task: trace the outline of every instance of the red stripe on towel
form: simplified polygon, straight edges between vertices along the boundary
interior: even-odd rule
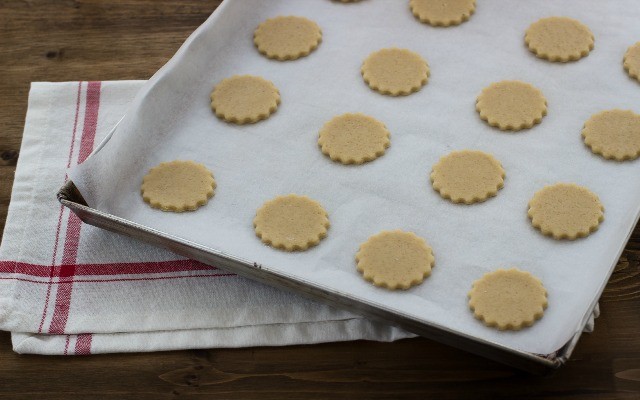
[[[53,252],[52,259],[49,271],[49,285],[47,289],[44,306],[40,323],[38,330],[38,333],[42,333],[42,331],[46,315],[50,297],[52,280],[54,275],[54,267],[57,256],[57,250],[59,242],[64,207],[61,204],[59,214],[57,225]],[[78,85],[75,114],[72,134],[67,165],[67,170],[70,166],[74,148],[78,123],[81,96],[82,82],[79,82]],[[68,178],[66,174],[64,180],[65,184]]]
[[[151,277],[131,278],[94,279],[74,279],[73,283],[107,283],[122,282],[145,281],[168,280],[172,280],[192,278],[204,278],[227,277],[237,277],[238,275],[231,273],[219,273],[215,274],[204,274],[190,275],[168,276]],[[0,277],[0,280],[11,280],[39,284],[49,284],[46,282],[30,279],[20,278],[8,278]],[[61,283],[65,283],[68,281],[64,281]]]
[[[52,334],[63,334],[67,323],[71,302],[71,298],[73,286],[73,277],[75,274],[75,264],[77,260],[77,254],[80,237],[81,225],[81,220],[74,214],[70,212],[68,221],[62,260],[63,266],[60,270],[60,277],[71,277],[71,282],[59,283],[56,294],[56,300],[52,320],[48,332]],[[92,151],[94,145],[98,119],[100,103],[101,87],[101,82],[89,82],[87,89],[84,123],[77,164],[83,163]]]
[[[55,271],[53,277],[71,276],[68,274],[72,267],[74,271],[74,276],[114,276],[121,275],[156,274],[195,271],[200,271],[217,270],[216,267],[208,265],[192,260],[176,260],[174,261],[152,262],[118,263],[98,264],[79,264],[74,266],[69,266],[64,265],[54,268],[50,268],[51,271]],[[9,261],[0,261],[0,273],[22,275],[30,277],[48,277],[51,273],[49,270],[49,266]]]
[[[63,354],[66,355],[68,355],[68,350],[70,342],[70,335],[66,335],[65,345]]]
[[[75,355],[87,355],[91,354],[92,334],[79,334],[76,339],[75,350]]]

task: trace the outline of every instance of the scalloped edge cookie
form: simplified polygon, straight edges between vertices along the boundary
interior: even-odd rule
[[[584,57],[588,56],[594,47],[595,39],[593,34],[589,27],[578,20],[566,17],[547,17],[538,20],[529,26],[525,34],[525,43],[530,51],[535,54],[538,58],[545,59],[552,62],[565,62],[576,61]],[[584,34],[588,34],[588,39],[583,47],[577,48],[570,52],[559,54],[549,54],[548,50],[540,49],[540,43],[535,43],[532,32],[537,29],[546,29],[545,25],[552,21],[557,22],[561,21],[566,24],[570,24],[582,30]],[[561,37],[556,40],[564,41],[566,37]]]
[[[466,10],[460,13],[455,10],[456,12],[448,15],[446,19],[440,16],[429,15],[429,7],[433,4],[426,4],[426,2],[422,0],[410,0],[409,5],[412,13],[420,22],[428,24],[435,27],[449,27],[458,25],[469,20],[476,10],[476,0],[463,0],[468,3]]]
[[[490,154],[477,150],[462,150],[460,151],[454,151],[442,157],[433,167],[430,176],[433,188],[442,197],[455,203],[472,204],[485,201],[488,199],[497,195],[498,191],[504,187],[504,180],[506,173],[500,162]],[[452,160],[470,158],[474,161],[474,172],[480,172],[483,177],[493,176],[495,181],[495,185],[489,185],[480,192],[475,193],[470,196],[466,196],[459,194],[451,194],[451,188],[447,187],[448,180],[452,179],[452,171],[442,172],[443,167],[453,167],[449,164]],[[490,165],[483,165],[485,168],[481,172],[477,160],[472,159],[481,157],[488,161]],[[454,181],[458,181],[463,178],[456,175]],[[472,177],[465,177],[465,182],[469,181]]]
[[[637,42],[628,48],[624,55],[623,62],[623,66],[625,70],[630,77],[640,81],[640,42]]]
[[[327,213],[320,203],[308,197],[294,194],[290,194],[276,197],[264,203],[257,211],[253,222],[256,235],[264,243],[277,249],[288,251],[304,251],[318,244],[327,234],[330,224]],[[265,227],[268,212],[279,212],[286,213],[278,217]],[[293,217],[291,208],[305,208],[297,221]],[[306,231],[300,231],[300,227],[296,225],[301,222],[312,222],[311,226],[306,226]],[[286,240],[281,240],[282,235],[286,236]],[[309,221],[315,217],[316,221]]]
[[[472,284],[472,288],[468,294],[469,300],[468,304],[475,317],[487,326],[496,328],[500,330],[519,330],[532,325],[544,316],[544,310],[548,307],[547,292],[540,280],[528,272],[522,271],[516,268],[506,270],[500,269],[485,274]]]
[[[362,274],[363,278],[377,286],[391,290],[402,289],[406,290],[423,282],[430,274],[435,262],[434,252],[424,239],[411,232],[407,232],[400,230],[383,231],[368,238],[360,247],[355,257],[357,270]],[[387,271],[391,268],[397,269],[401,267],[405,270],[395,270],[391,280],[379,276],[381,269]],[[409,254],[409,247],[413,247],[413,254]],[[400,266],[400,262],[406,265]]]
[[[335,117],[325,123],[319,134],[318,144],[322,152],[333,160],[345,164],[361,164],[372,161],[385,154],[386,150],[390,145],[390,132],[382,122],[370,116],[360,113],[347,113]],[[367,134],[366,143],[362,140],[356,141],[352,139],[364,139],[360,138],[349,137],[348,131],[358,130]],[[370,129],[365,123],[375,126]],[[331,140],[337,136],[339,136],[338,140]],[[350,140],[339,140],[344,137]]]
[[[418,91],[427,84],[430,73],[428,62],[417,53],[407,49],[395,48],[385,48],[369,54],[362,64],[361,71],[362,76],[366,84],[373,90],[384,95],[388,95],[396,97],[409,95]],[[386,83],[380,82],[380,78],[372,75],[372,63],[380,63],[380,60],[385,61],[384,57],[388,57],[396,65],[400,59],[406,63],[420,63],[418,74],[410,78],[407,85],[402,85],[388,86]],[[402,53],[403,59],[398,58],[400,53]]]
[[[316,22],[304,17],[296,16],[278,16],[266,20],[259,25],[254,32],[254,43],[259,52],[269,58],[281,61],[292,61],[308,55],[318,48],[322,40],[322,30]],[[309,37],[304,39],[288,34],[283,37],[278,38],[278,42],[282,42],[283,40],[287,40],[289,45],[297,49],[288,52],[281,49],[275,49],[265,42],[265,37],[274,35],[273,24],[274,24],[283,23],[289,26],[299,24],[304,24],[310,31]],[[300,43],[294,43],[299,39]]]
[[[208,200],[214,195],[216,184],[213,173],[202,164],[191,161],[184,161],[177,160],[161,163],[151,169],[143,178],[141,189],[141,194],[144,201],[154,208],[164,211],[176,212],[193,211],[207,204]],[[186,200],[175,193],[168,193],[166,186],[170,186],[185,187],[185,182],[195,183],[200,187],[198,195],[193,199]],[[189,167],[188,171],[180,171],[184,167]],[[197,188],[189,188],[194,190]]]
[[[634,160],[640,157],[640,114],[637,114],[630,110],[613,109],[600,112],[591,116],[585,123],[582,131],[582,135],[585,145],[589,147],[592,152],[601,156],[606,159],[620,161]],[[595,123],[604,124],[605,122],[600,119],[609,120],[606,127],[600,125],[598,130],[605,130],[604,134],[599,134],[597,140],[594,136]],[[611,145],[615,138],[615,149]],[[619,137],[626,135],[627,137]]]
[[[504,81],[495,82],[483,89],[476,101],[476,110],[479,114],[481,119],[488,123],[490,126],[495,127],[503,131],[518,131],[531,128],[540,123],[547,114],[547,101],[542,92],[534,86],[526,82],[515,80],[502,80]],[[527,120],[516,124],[509,122],[504,122],[500,120],[500,115],[504,114],[505,109],[497,110],[487,110],[488,107],[484,104],[488,101],[487,96],[495,95],[491,92],[498,87],[504,85],[508,85],[513,86],[519,90],[532,90],[532,96],[535,92],[540,98],[535,99],[537,104],[529,104],[528,107],[537,109],[536,115]],[[510,107],[514,103],[509,103]]]
[[[544,235],[552,237],[557,240],[573,240],[585,237],[596,231],[599,227],[600,223],[604,221],[604,207],[595,193],[591,192],[588,188],[571,183],[558,183],[551,185],[547,185],[534,194],[528,205],[529,207],[527,214],[533,227],[537,229]],[[541,221],[540,210],[539,204],[544,205],[551,201],[554,203],[550,209],[554,211],[559,211],[564,216],[571,212],[575,213],[572,217],[585,219],[585,214],[587,218],[579,228],[565,226],[567,222],[554,220],[554,215],[546,216],[545,221]],[[549,193],[555,194],[554,192],[560,190],[565,192],[561,203],[548,198]],[[581,200],[580,196],[587,196],[592,204],[582,205],[580,207],[576,204],[577,200]],[[564,209],[559,208],[564,205]],[[549,212],[549,209],[544,210]]]
[[[227,122],[234,123],[240,125],[254,123],[266,119],[276,112],[281,100],[279,91],[275,85],[270,81],[258,76],[250,75],[234,75],[234,76],[224,79],[215,87],[211,94],[211,107],[217,117]],[[229,85],[243,80],[245,85],[250,84],[254,85],[252,93],[241,98],[234,97],[233,93],[227,92],[222,93]],[[249,99],[253,100],[252,101],[253,110],[248,110],[242,114],[232,109],[236,103],[245,101]],[[260,103],[256,103],[256,94],[261,93],[261,91],[263,96]]]

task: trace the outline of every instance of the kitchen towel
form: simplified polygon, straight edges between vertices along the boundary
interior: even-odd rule
[[[67,169],[84,161],[124,114],[128,105],[144,81],[104,82],[33,83],[31,90],[23,140],[6,224],[0,248],[0,329],[11,331],[14,351],[21,353],[74,355],[116,352],[154,351],[193,348],[287,345],[363,339],[389,341],[415,336],[410,333],[259,284],[215,268],[85,224],[56,201],[55,194],[67,179]]]

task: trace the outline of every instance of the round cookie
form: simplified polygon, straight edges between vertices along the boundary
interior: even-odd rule
[[[302,251],[318,244],[326,235],[330,224],[327,213],[319,203],[305,196],[291,194],[283,196],[279,196],[266,202],[257,212],[253,222],[256,235],[265,243],[275,248],[290,251]]]
[[[585,124],[582,132],[582,136],[586,145],[590,148],[593,153],[601,155],[605,158],[620,161],[629,160],[633,160],[640,157],[640,115],[628,110],[623,110],[615,109],[601,112],[592,116]]]
[[[574,19],[563,17],[547,17],[539,20],[530,25],[525,34],[525,42],[531,52],[533,52],[537,57],[554,62],[562,62],[575,61],[583,57],[587,56],[594,47],[594,35],[587,26]]]
[[[446,27],[460,24],[468,20],[475,11],[476,4],[476,0],[449,0],[445,1],[439,0],[410,0],[410,8],[415,17],[422,22],[435,26],[439,26]]]
[[[348,113],[333,118],[325,124],[319,134],[318,144],[322,152],[333,160],[345,164],[361,164],[375,159],[383,155],[390,144],[390,134],[385,125],[381,122],[369,116],[358,113],[354,114]]]
[[[542,188],[536,193],[529,203],[528,215],[533,226],[538,229],[545,235],[550,236],[557,240],[564,239],[572,240],[586,236],[595,231],[604,219],[604,208],[597,196],[587,188],[574,184],[559,183]]]
[[[362,274],[364,278],[377,286],[393,290],[398,289],[406,289],[419,284],[430,275],[435,259],[431,248],[424,239],[412,233],[399,230],[384,231],[372,236],[364,243],[360,247],[356,255],[357,270]]]
[[[375,52],[369,55],[363,63],[361,70],[363,78],[370,88],[382,94],[394,96],[408,95],[418,91],[427,83],[430,71],[427,62],[418,54],[407,49],[387,48]]]
[[[464,150],[462,151],[455,151],[441,158],[434,166],[430,176],[434,190],[438,191],[443,198],[448,199],[455,203],[471,204],[484,201],[490,197],[495,196],[504,185],[505,172],[499,161],[489,154],[474,150]]]
[[[515,80],[507,80],[494,83],[483,89],[477,99],[476,108],[482,120],[486,121],[491,126],[504,130],[517,131],[530,128],[539,123],[547,113],[547,102],[541,91],[527,83]]]
[[[143,198],[151,207],[166,211],[179,212],[192,211],[206,204],[213,195],[216,185],[213,175],[204,165],[190,161],[176,161],[162,163],[151,169],[143,179],[141,194]]]
[[[318,47],[322,39],[322,32],[319,26],[315,22],[303,17],[293,16],[279,16],[274,18],[268,19],[259,25],[254,33],[254,43],[261,54],[267,56],[268,58],[282,61],[289,60],[295,60],[301,57],[306,56]]]
[[[633,45],[629,47],[624,56],[623,61],[623,65],[629,76],[639,81],[640,81],[640,42],[638,42]]]
[[[480,279],[474,282],[469,293],[469,306],[476,318],[482,321],[485,325],[502,330],[518,330],[530,326],[537,320],[541,318],[548,304],[546,291],[541,281],[527,272],[513,268],[508,270],[500,269],[486,274]]]
[[[243,124],[254,123],[267,118],[276,111],[280,102],[280,95],[278,90],[272,82],[257,76],[247,75],[236,75],[220,82],[214,89],[211,95],[211,106],[216,115],[220,118],[228,122],[239,124]]]

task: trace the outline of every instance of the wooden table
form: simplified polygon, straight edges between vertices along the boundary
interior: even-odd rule
[[[411,339],[388,344],[364,342],[269,348],[195,350],[145,354],[103,355],[84,357],[22,356],[12,353],[9,333],[0,332],[0,398],[21,399],[33,398],[64,399],[97,394],[96,398],[194,398],[216,393],[220,398],[283,398],[370,397],[374,398],[523,397],[541,396],[587,398],[640,398],[640,231],[637,227],[601,300],[602,316],[598,319],[595,332],[583,336],[572,358],[565,367],[548,377],[533,377],[501,365],[425,339]],[[146,79],[167,61],[191,32],[213,11],[220,1],[208,0],[1,0],[0,9],[0,231],[4,226],[15,167],[19,152],[30,81]]]

